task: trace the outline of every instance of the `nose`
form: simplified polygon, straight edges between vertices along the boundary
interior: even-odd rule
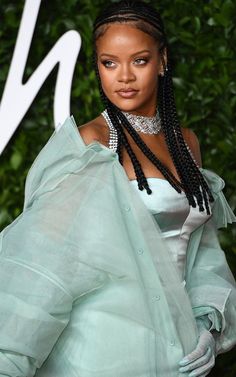
[[[127,83],[131,81],[134,81],[135,79],[136,78],[134,73],[128,64],[124,64],[126,65],[121,65],[119,70],[118,79],[119,82],[123,82]]]

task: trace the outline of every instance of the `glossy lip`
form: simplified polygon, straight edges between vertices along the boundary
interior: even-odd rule
[[[116,92],[122,97],[125,98],[130,98],[134,96],[138,93],[138,91],[130,88],[130,89],[125,90],[123,89]]]

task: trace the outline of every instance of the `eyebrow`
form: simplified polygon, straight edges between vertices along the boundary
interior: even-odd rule
[[[146,52],[150,53],[151,51],[146,49],[144,50],[142,50],[131,55],[132,57],[139,54]],[[104,53],[100,55],[100,57],[105,56],[114,57],[112,58],[117,58],[117,56],[111,54],[105,53]]]

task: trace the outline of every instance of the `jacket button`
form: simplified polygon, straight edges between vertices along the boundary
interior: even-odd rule
[[[124,209],[126,211],[130,211],[130,207],[129,206],[125,206]]]
[[[160,296],[158,295],[154,296],[153,295],[153,300],[156,301],[156,300],[160,300]]]
[[[174,346],[175,345],[175,341],[173,340],[171,340],[170,343],[171,346]]]
[[[138,254],[143,254],[144,250],[141,248],[138,249]]]

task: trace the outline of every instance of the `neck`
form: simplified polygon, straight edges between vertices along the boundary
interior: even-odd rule
[[[136,117],[149,118],[153,118],[157,116],[157,112],[158,108],[156,107],[154,111],[151,111],[147,114],[141,114],[136,112],[130,111],[132,112],[128,111],[125,111],[121,110],[122,113],[126,115],[126,114],[129,115],[133,116],[134,118]]]
[[[121,111],[121,112],[126,119],[129,123],[129,125],[133,127],[136,131],[136,132],[140,132],[148,134],[158,134],[161,130],[161,121],[158,109],[156,109],[156,113],[155,116],[150,117],[139,115],[135,115],[127,112]]]
[[[134,116],[150,117],[155,117],[157,113],[157,108],[158,108],[157,104],[154,106],[149,106],[148,108],[138,109],[130,110],[130,111],[119,109],[120,111],[124,113],[133,115]]]

